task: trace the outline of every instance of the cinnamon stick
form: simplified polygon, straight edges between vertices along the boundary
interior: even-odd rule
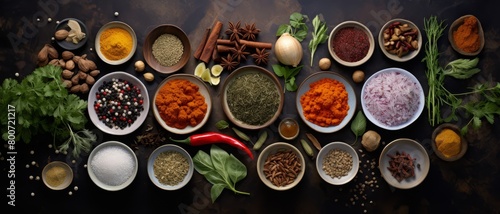
[[[243,45],[244,44],[248,47],[254,48],[265,49],[272,49],[272,43],[261,42],[251,41],[240,39],[239,44]],[[217,42],[218,45],[221,45],[234,46],[234,41],[231,41],[227,39],[218,39]]]
[[[194,58],[196,59],[200,59],[201,56],[205,45],[208,39],[210,32],[210,28],[207,28],[204,33],[202,39],[199,44],[197,48],[194,53]]]
[[[221,59],[220,55],[217,49],[216,48],[213,50],[212,59],[215,63],[220,63]]]
[[[218,21],[216,21],[211,31],[207,41],[203,49],[203,51],[200,57],[200,60],[208,64],[212,56],[213,52],[216,47],[216,43],[223,25],[222,22]]]
[[[219,45],[218,43],[217,47],[217,51],[220,53],[230,52],[231,50],[231,48],[235,47],[233,46],[234,47],[225,45]]]

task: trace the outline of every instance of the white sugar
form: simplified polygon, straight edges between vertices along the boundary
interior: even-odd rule
[[[96,177],[102,182],[108,185],[115,186],[121,185],[127,181],[133,174],[135,166],[134,158],[130,152],[125,149],[121,147],[113,146],[108,146],[98,151],[90,162],[90,166]]]

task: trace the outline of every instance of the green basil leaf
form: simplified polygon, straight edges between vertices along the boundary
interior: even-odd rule
[[[285,70],[282,66],[278,64],[273,64],[275,65],[272,65],[273,70],[277,76],[282,77],[284,76]]]
[[[246,177],[247,173],[247,169],[245,165],[241,162],[234,156],[231,154],[228,158],[226,162],[225,169],[227,170],[229,177],[233,184],[234,185],[239,181]]]
[[[211,199],[213,204],[218,197],[219,197],[222,192],[227,186],[226,184],[214,184],[211,189]]]
[[[212,163],[211,158],[207,153],[201,150],[199,150],[195,156],[193,158],[194,167],[197,172],[203,175],[204,175],[211,171],[214,171],[215,169]]]
[[[300,42],[301,42],[306,38],[308,31],[307,33],[307,29],[303,30],[300,30],[296,32],[293,36]]]
[[[221,121],[218,121],[215,125],[218,130],[222,130],[227,128],[229,127],[229,123],[228,122],[224,120],[219,120]]]
[[[225,165],[229,155],[228,153],[217,146],[216,145],[212,145],[210,150],[210,154],[212,162],[213,165],[217,172],[221,175],[224,180],[228,181],[229,179],[229,177],[227,172],[225,169]]]
[[[289,32],[290,28],[291,27],[287,24],[283,24],[279,26],[277,32],[276,31],[276,36],[280,36],[284,33],[285,33]]]
[[[302,22],[304,18],[304,17],[301,13],[295,12],[291,14],[290,17],[290,22],[294,21],[297,22]]]
[[[204,175],[207,180],[212,184],[214,185],[217,184],[227,184],[226,180],[223,178],[217,170],[213,170],[215,171],[210,171],[205,174]]]
[[[352,123],[351,124],[351,129],[353,133],[354,133],[356,137],[356,141],[359,136],[363,135],[366,129],[366,119],[362,111],[360,109],[357,114]]]
[[[303,67],[303,65],[299,65],[301,66],[298,66],[294,68],[291,69],[290,72],[289,76],[292,77],[296,76],[300,71]]]

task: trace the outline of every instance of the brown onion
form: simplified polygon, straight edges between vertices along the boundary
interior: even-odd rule
[[[287,33],[283,33],[278,39],[275,44],[275,49],[274,47],[276,58],[277,56],[278,61],[285,65],[290,65],[294,67],[297,67],[301,60],[303,55],[302,47],[299,41],[289,34]]]

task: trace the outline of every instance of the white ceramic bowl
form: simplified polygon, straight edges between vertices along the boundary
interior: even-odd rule
[[[322,179],[328,183],[335,185],[342,185],[347,183],[353,179],[356,175],[359,169],[359,158],[357,153],[353,147],[343,142],[331,142],[323,147],[319,152],[316,161],[316,168],[318,173]],[[337,177],[333,178],[325,173],[323,169],[323,161],[327,154],[334,149],[339,149],[344,151],[350,154],[353,160],[351,169],[348,174],[342,177],[338,178]]]
[[[424,108],[425,104],[425,95],[422,87],[420,83],[416,77],[411,73],[403,69],[399,68],[387,68],[379,71],[374,74],[367,79],[364,84],[362,88],[361,95],[361,103],[363,111],[367,119],[374,124],[379,127],[388,130],[399,130],[404,128],[408,126],[418,119],[422,112]],[[369,92],[365,89],[370,82],[370,81],[379,75],[385,73],[392,73],[396,72],[407,77],[409,80],[417,85],[419,89],[414,93],[418,93],[419,97],[418,98],[418,106],[412,117],[407,120],[403,123],[396,125],[390,126],[376,119],[376,118],[368,109],[367,104],[365,98],[365,93]],[[388,108],[384,110],[389,110]]]
[[[389,21],[385,24],[384,25],[379,32],[378,39],[379,46],[382,52],[389,58],[395,61],[402,62],[408,61],[412,59],[416,56],[417,56],[420,51],[423,47],[422,46],[422,33],[416,25],[412,22],[408,20],[404,19],[396,18],[398,19],[393,19]],[[396,22],[400,22],[402,24],[407,24],[413,29],[417,29],[418,34],[417,37],[418,45],[418,49],[409,51],[408,53],[400,57],[398,55],[390,53],[385,49],[384,43],[384,30],[390,26],[392,24]]]
[[[430,162],[428,154],[424,147],[416,141],[411,139],[401,138],[393,141],[386,146],[385,146],[380,155],[379,162],[379,169],[383,178],[385,179],[387,183],[394,187],[401,189],[409,189],[414,187],[420,184],[426,177],[429,171],[430,167]],[[388,168],[390,166],[388,162],[392,159],[387,154],[394,155],[398,152],[404,152],[408,154],[413,158],[415,158],[414,164],[415,166],[415,176],[410,178],[405,179],[399,182],[394,178]]]
[[[100,78],[96,81],[92,87],[89,92],[88,103],[88,109],[89,116],[93,124],[102,131],[109,134],[116,135],[125,135],[131,133],[141,126],[145,120],[148,114],[150,105],[148,92],[146,87],[139,79],[132,75],[128,73],[120,71],[116,71],[105,75]],[[108,82],[115,78],[122,79],[127,81],[140,89],[143,100],[143,104],[144,111],[140,112],[140,116],[129,126],[123,129],[117,129],[106,126],[103,121],[99,120],[99,119],[94,108],[94,104],[97,100],[96,93],[99,89],[99,87],[103,85],[104,81]]]
[[[222,107],[226,115],[231,122],[236,125],[242,128],[253,130],[264,128],[271,124],[278,118],[281,113],[282,109],[284,105],[284,94],[283,89],[280,83],[275,74],[259,66],[249,65],[238,68],[230,73],[224,82],[222,91]],[[277,110],[271,119],[264,123],[260,125],[254,125],[246,123],[242,121],[235,117],[231,111],[227,101],[227,91],[232,82],[237,78],[243,75],[251,73],[259,73],[267,77],[275,84],[279,97],[279,105]],[[261,86],[255,85],[256,88]]]
[[[188,134],[193,132],[199,129],[207,122],[212,110],[212,100],[208,86],[199,78],[191,74],[173,74],[166,78],[160,83],[154,96],[152,104],[153,106],[153,112],[156,119],[161,126],[168,131],[172,133],[179,134]],[[155,102],[157,98],[159,92],[162,87],[169,82],[173,80],[187,80],[192,83],[198,85],[200,94],[205,98],[205,102],[207,105],[207,111],[203,120],[194,127],[189,125],[183,129],[178,128],[169,126],[161,117],[159,111]]]
[[[52,161],[45,166],[42,171],[42,179],[45,185],[49,188],[53,190],[62,190],[66,188],[72,183],[73,177],[73,172],[70,166],[64,162],[58,161]],[[47,180],[47,172],[54,167],[60,167],[64,170],[65,174],[66,174],[65,179],[60,185],[56,186],[52,186]]]
[[[328,49],[333,59],[339,63],[345,66],[351,67],[355,67],[361,65],[370,59],[374,51],[375,45],[375,41],[373,35],[369,29],[366,26],[359,22],[355,21],[344,21],[336,26],[331,32],[328,39]],[[336,33],[340,30],[347,27],[353,27],[361,30],[367,35],[370,45],[367,53],[364,58],[360,60],[355,62],[351,62],[345,61],[339,58],[335,52],[335,47],[333,47],[332,42],[332,41],[335,37]]]
[[[131,59],[132,57],[135,53],[137,46],[137,37],[132,27],[125,23],[120,21],[111,21],[100,28],[96,35],[95,44],[95,49],[100,59],[106,63],[112,65],[119,65],[124,63]],[[129,32],[132,37],[132,48],[130,52],[127,56],[122,59],[117,60],[113,60],[107,59],[101,51],[100,39],[103,32],[104,31],[110,28],[117,28],[117,27],[125,30]]]
[[[183,187],[191,180],[194,170],[194,166],[192,158],[188,152],[181,147],[173,144],[166,144],[157,148],[153,151],[149,157],[147,165],[148,176],[155,185],[161,189],[168,190],[175,190],[179,189]],[[163,152],[167,152],[168,151],[178,152],[183,155],[187,160],[189,165],[189,169],[187,174],[181,182],[175,185],[169,185],[161,183],[155,175],[154,168],[154,163],[157,157]]]
[[[347,125],[354,115],[356,108],[357,101],[356,94],[352,86],[349,81],[339,74],[334,72],[328,71],[321,72],[316,72],[307,77],[300,85],[298,91],[297,89],[296,106],[297,110],[304,123],[314,130],[323,133],[332,133],[337,131],[341,129]],[[307,120],[303,114],[303,109],[300,100],[301,96],[310,90],[310,84],[311,84],[325,78],[333,79],[343,83],[348,94],[348,101],[349,109],[347,114],[340,124],[333,126],[323,127],[315,124]]]
[[[288,143],[282,142],[276,142],[269,145],[263,149],[259,156],[257,160],[257,172],[260,179],[264,184],[270,188],[275,190],[282,191],[290,189],[297,185],[303,177],[306,169],[305,166],[305,161],[303,156],[301,152],[294,146]],[[264,165],[267,158],[270,155],[283,150],[285,151],[290,150],[294,152],[298,157],[301,164],[301,168],[296,178],[292,183],[285,186],[277,186],[267,179],[264,172]]]
[[[93,149],[89,156],[87,163],[87,170],[92,181],[99,187],[105,190],[112,191],[117,191],[123,189],[132,183],[135,178],[137,174],[138,168],[138,161],[136,156],[134,152],[130,147],[123,143],[116,141],[108,141],[100,144]],[[134,168],[132,172],[131,176],[122,183],[117,185],[110,185],[99,179],[100,176],[96,174],[95,170],[92,163],[95,159],[96,153],[97,155],[99,151],[103,151],[105,149],[109,152],[110,148],[115,148],[122,149],[126,154],[130,156],[134,164]],[[113,160],[113,163],[106,163],[110,166],[119,167],[121,160]],[[101,175],[102,177],[106,177],[109,179],[120,179],[118,178],[112,177],[112,174],[107,174],[105,175]]]

